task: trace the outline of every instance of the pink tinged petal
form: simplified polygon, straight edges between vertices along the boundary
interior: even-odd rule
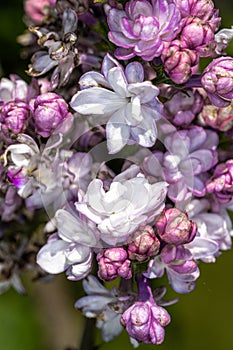
[[[60,237],[66,241],[71,242],[75,242],[83,244],[88,246],[92,246],[92,247],[96,245],[96,238],[94,234],[87,224],[83,221],[77,216],[76,217],[71,214],[65,210],[60,209],[56,212],[55,217],[56,223],[58,230],[59,237]]]
[[[124,74],[123,70],[119,67],[115,67],[115,68],[110,69],[107,75],[107,78],[110,85],[115,92],[121,97],[125,98],[130,96],[127,90],[127,81]]]
[[[168,190],[168,197],[173,201],[176,203],[184,200],[187,194],[187,188],[185,184],[183,179],[182,178],[179,182],[172,184],[169,185]]]
[[[201,149],[203,150],[198,150],[190,154],[193,167],[194,171],[194,174],[199,174],[197,173],[205,172],[210,169],[216,164],[217,160],[217,156],[215,151],[210,150],[206,149]]]
[[[83,89],[89,88],[92,87],[99,87],[101,86],[106,88],[110,88],[110,86],[109,84],[103,76],[103,75],[97,72],[91,71],[93,72],[88,72],[83,75],[82,76],[79,81],[80,88]]]
[[[169,282],[174,290],[175,291],[178,293],[184,294],[192,292],[194,290],[196,283],[196,279],[200,276],[200,272],[198,268],[197,269],[197,270],[191,274],[180,274],[170,269],[167,271]]]
[[[129,84],[136,83],[142,83],[144,80],[144,70],[142,64],[138,62],[132,62],[128,64],[125,69],[125,75]]]
[[[74,95],[70,103],[71,107],[77,112],[84,115],[94,114],[95,115],[110,115],[118,110],[126,104],[125,98],[121,98],[115,93],[106,89],[97,87],[87,89],[83,90]]]
[[[185,181],[187,185],[187,187],[191,190],[193,194],[199,197],[200,197],[204,196],[206,192],[206,188],[204,182],[197,176],[196,176],[189,178],[190,177],[186,177]]]
[[[122,48],[117,48],[114,53],[115,57],[119,59],[130,59],[136,56],[136,55],[133,50],[134,49]]]
[[[126,49],[131,47],[132,49],[135,45],[135,42],[137,41],[128,38],[123,35],[122,33],[118,32],[109,32],[108,35],[108,39],[116,45]]]
[[[139,15],[143,13],[146,16],[151,16],[153,10],[151,5],[148,1],[138,0],[136,1],[132,1],[127,3],[126,6],[126,13],[135,20],[135,18]]]
[[[139,38],[140,36],[140,30],[137,31],[137,28],[135,26],[135,22],[126,18],[122,18],[121,25],[121,30],[124,36],[130,39],[135,40]]]
[[[122,19],[122,18],[126,17],[126,13],[124,11],[112,8],[108,13],[108,17],[107,19],[108,25],[111,31],[115,31],[118,32],[119,30],[119,25]]]
[[[63,272],[67,267],[66,257],[64,253],[65,249],[69,247],[69,243],[62,241],[64,240],[57,239],[59,240],[54,240],[48,241],[48,243],[41,248],[37,256],[37,262],[43,270],[44,270],[49,273],[53,274],[57,274]]]

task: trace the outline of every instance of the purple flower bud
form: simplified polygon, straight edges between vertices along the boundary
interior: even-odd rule
[[[176,90],[172,87],[173,88],[167,89],[166,93],[168,100],[164,105],[165,112],[168,119],[174,124],[178,126],[182,126],[190,124],[197,114],[201,112],[203,105],[203,99],[198,91],[192,91],[191,89],[187,89],[185,92],[179,91],[175,94]]]
[[[164,64],[165,71],[174,82],[178,84],[182,84],[188,81],[192,74],[192,69],[198,62],[198,56],[196,52],[186,48],[182,48],[182,43],[177,40],[172,42],[171,46],[163,50],[161,58]]]
[[[178,245],[187,243],[192,241],[196,234],[197,229],[197,225],[193,222],[189,220],[187,214],[183,212],[176,208],[172,208],[168,209],[165,209],[156,221],[155,225],[157,232],[161,239],[167,243]]]
[[[199,118],[202,124],[202,125],[206,125],[210,126],[215,129],[222,131],[229,131],[233,126],[233,106],[232,104],[224,108],[219,108],[215,106],[209,104],[204,106],[200,114],[199,113]]]
[[[160,344],[163,342],[165,333],[164,328],[166,326],[170,323],[170,317],[168,313],[164,308],[157,305],[154,300],[152,296],[151,290],[148,284],[148,280],[145,278],[138,278],[137,282],[138,286],[138,297],[139,301],[136,302],[125,311],[122,316],[121,322],[130,336],[139,342],[143,342],[147,344]]]
[[[233,159],[229,159],[231,160],[226,161],[226,163],[222,163],[217,165],[214,171],[213,177],[209,180],[207,181],[206,186],[208,192],[213,193],[214,193],[219,202],[223,202],[221,203],[227,202],[231,200],[233,195]]]
[[[33,115],[35,122],[36,129],[38,134],[44,137],[49,137],[60,125],[64,123],[62,122],[71,120],[71,113],[68,112],[68,106],[64,99],[60,96],[54,93],[50,93],[40,94],[36,99],[31,101],[32,106],[34,111]],[[65,127],[61,130],[64,132]]]
[[[203,21],[199,18],[190,16],[182,20],[182,26],[183,28],[180,34],[180,39],[182,43],[182,46],[191,50],[194,50],[198,52],[199,56],[204,57],[209,56],[212,52],[215,45],[214,36],[214,29],[211,22]]]
[[[160,243],[154,232],[153,228],[151,226],[147,225],[143,230],[135,231],[133,240],[128,246],[128,250],[129,258],[132,260],[144,261],[145,260],[149,257],[157,255],[159,251],[160,245]]]
[[[24,102],[19,102],[9,101],[4,104],[2,108],[1,115],[0,114],[1,129],[5,135],[12,133],[16,135],[23,132],[26,128],[28,123],[28,121],[30,114],[30,109],[28,105]]]
[[[115,56],[119,59],[126,59],[138,56],[147,61],[153,60],[154,57],[159,57],[164,47],[165,42],[168,42],[175,38],[180,29],[180,13],[173,1],[161,0],[154,0],[150,2],[146,0],[131,0],[125,4],[125,11],[113,8],[108,12],[108,23],[110,30],[108,39],[121,48],[116,49]]]
[[[203,87],[206,91],[211,103],[218,107],[224,107],[229,106],[233,97],[233,57],[221,57],[212,61],[205,69],[202,75],[201,82]]]
[[[214,3],[210,0],[176,0],[176,4],[181,13],[182,17],[193,16],[193,17],[197,17],[203,20],[207,20],[211,18],[216,10],[214,8]]]
[[[101,253],[97,253],[97,259],[99,268],[98,273],[99,278],[103,279],[104,280],[109,281],[113,280],[119,276],[123,278],[128,279],[132,277],[132,274],[130,266],[131,262],[128,259],[128,254],[126,250],[120,247],[116,248],[110,248],[105,250]]]

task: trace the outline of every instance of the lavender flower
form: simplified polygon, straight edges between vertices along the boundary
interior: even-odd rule
[[[233,159],[230,159],[224,163],[218,164],[214,170],[213,176],[208,180],[206,184],[207,190],[210,193],[214,193],[218,201],[223,203],[231,201],[233,194]]]
[[[210,100],[215,106],[220,107],[224,107],[229,106],[233,97],[233,58],[229,57],[219,57],[211,62],[205,69],[202,74],[201,83],[207,94]]]
[[[161,0],[153,0],[150,2],[146,0],[131,0],[125,4],[125,11],[113,8],[108,13],[108,23],[110,30],[108,37],[115,44],[120,47],[115,52],[115,56],[119,59],[128,59],[139,55],[144,61],[151,61],[155,57],[160,56],[166,43],[174,39],[179,31],[180,17],[180,13],[173,1]]]
[[[131,262],[128,258],[128,254],[127,252],[124,248],[118,247],[117,248],[113,248],[107,249],[102,252],[97,253],[98,268],[99,266],[98,274],[99,278],[100,278],[106,281],[110,281],[115,279],[115,278],[119,276],[123,278],[128,279],[132,277],[132,274],[130,266]]]
[[[68,106],[64,99],[60,96],[54,93],[46,93],[38,96],[36,99],[31,102],[31,106],[33,109],[33,117],[35,121],[36,130],[38,134],[44,137],[49,137],[53,132],[64,131],[71,126],[73,120],[71,114],[68,110]],[[66,128],[64,128],[64,121],[66,121]]]
[[[29,118],[30,116],[30,109],[28,105],[24,102],[18,102],[10,101],[3,104],[0,116],[1,129],[5,135],[8,135],[12,133],[14,135],[24,132],[27,127]]]
[[[155,225],[157,232],[161,239],[167,243],[178,245],[187,243],[193,240],[197,231],[197,225],[193,222],[188,219],[188,215],[176,208],[171,208],[169,209],[164,209],[162,213],[155,221]]]
[[[89,72],[83,75],[80,80],[80,85],[83,90],[74,95],[70,104],[74,110],[83,115],[92,115],[99,116],[99,124],[107,123],[106,128],[107,144],[110,153],[115,153],[121,150],[128,142],[132,140],[145,147],[150,147],[155,143],[157,135],[156,121],[161,117],[162,109],[162,105],[157,98],[159,91],[151,82],[147,81],[143,82],[144,74],[142,64],[135,62],[128,64],[124,72],[121,65],[108,54],[103,59],[102,70],[102,74],[95,72]]]
[[[137,280],[138,290],[138,300],[124,312],[121,319],[121,323],[126,327],[126,330],[130,336],[138,342],[143,342],[147,344],[161,344],[164,339],[164,327],[170,323],[170,317],[167,311],[162,307],[157,305],[154,300],[152,294],[149,284],[148,280],[144,277],[138,276]]]
[[[152,227],[148,225],[147,224],[144,228],[139,230],[135,232],[131,243],[129,243],[127,248],[129,257],[132,260],[143,261],[147,259],[148,257],[152,257],[158,254],[160,246],[160,242],[156,236],[154,231]]]
[[[113,180],[109,190],[105,192],[102,181],[98,179],[92,180],[88,187],[82,202],[75,202],[76,209],[81,213],[97,224],[98,229],[101,233],[101,239],[112,246],[127,241],[131,234],[141,225],[151,221],[157,215],[161,212],[164,206],[164,199],[166,195],[166,182],[160,182],[150,185],[145,177],[140,173],[136,175],[132,174],[131,178],[125,179],[123,173]],[[139,173],[139,170],[136,166],[135,170]]]
[[[172,133],[165,138],[164,143],[168,151],[164,154],[161,152],[155,152],[144,160],[144,168],[148,170],[150,175],[152,175],[158,178],[158,171],[150,166],[150,161],[155,157],[162,166],[163,176],[169,184],[168,191],[168,195],[171,200],[175,202],[180,202],[184,200],[190,190],[195,196],[204,196],[206,192],[206,188],[205,183],[206,179],[201,177],[205,174],[204,173],[213,167],[217,161],[217,156],[216,149],[218,142],[218,137],[216,133],[210,130],[206,130],[198,126],[193,126],[187,129]]]

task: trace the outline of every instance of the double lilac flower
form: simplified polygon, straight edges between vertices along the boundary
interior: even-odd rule
[[[115,56],[119,59],[128,59],[139,55],[144,61],[150,61],[154,58],[160,56],[166,44],[175,38],[180,29],[180,22],[181,18],[180,13],[173,1],[161,0],[151,0],[151,2],[146,0],[131,0],[125,4],[125,11],[113,8],[108,13],[108,23],[110,30],[108,37],[115,44],[120,47],[115,52]]]
[[[98,124],[106,123],[106,133],[108,149],[110,153],[116,153],[122,149],[126,144],[135,142],[145,147],[150,147],[154,145],[157,135],[156,121],[161,117],[162,109],[162,105],[158,99],[159,89],[153,85],[150,81],[144,81],[144,71],[142,65],[137,62],[133,62],[127,65],[125,70],[117,61],[107,54],[103,60],[102,69],[102,74],[95,72],[89,72],[83,75],[79,82],[82,90],[76,93],[73,97],[70,104],[75,111],[83,115],[93,115],[98,117]]]

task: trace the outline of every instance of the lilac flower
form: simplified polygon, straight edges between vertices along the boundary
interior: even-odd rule
[[[205,183],[206,179],[201,177],[217,163],[217,156],[216,149],[218,142],[218,137],[216,133],[210,130],[206,130],[198,126],[193,126],[187,129],[172,133],[165,138],[164,143],[168,151],[164,154],[160,152],[156,152],[144,160],[144,167],[150,171],[150,174],[158,178],[158,174],[157,169],[152,169],[149,164],[151,160],[151,158],[156,157],[162,166],[164,177],[169,184],[168,191],[168,195],[171,200],[175,202],[182,202],[190,190],[195,196],[204,196],[206,192]]]
[[[224,203],[224,202],[228,202],[232,200],[233,192],[233,159],[231,159],[223,163],[218,164],[214,170],[213,176],[208,180],[206,184],[207,190],[210,193],[214,193],[218,201]]]
[[[102,334],[103,340],[107,342],[111,340],[120,334],[123,328],[120,322],[121,316],[124,310],[131,304],[135,297],[128,287],[126,292],[120,290],[122,289],[116,290],[115,286],[110,290],[105,288],[97,279],[96,277],[89,275],[87,279],[83,280],[83,289],[88,295],[81,298],[75,303],[75,307],[81,310],[84,315],[89,318],[97,318],[97,328],[102,329]]]
[[[33,117],[35,121],[36,130],[38,134],[44,137],[49,137],[54,132],[58,132],[62,130],[63,132],[70,128],[73,120],[72,115],[68,110],[68,106],[64,99],[60,96],[54,93],[49,92],[44,94],[39,95],[36,99],[31,101],[31,106],[33,109]],[[65,120],[66,122],[66,129],[64,125]]]
[[[166,244],[162,250],[160,255],[155,257],[154,260],[150,261],[147,272],[143,274],[149,278],[159,278],[163,276],[165,271],[166,271],[168,278],[170,284],[175,291],[182,294],[189,293],[194,290],[197,278],[199,277],[200,273],[197,263],[194,259],[190,251],[182,245],[177,246],[170,244]]]
[[[215,47],[215,51],[217,55],[222,55],[226,54],[225,49],[228,47],[229,43],[233,38],[233,26],[230,28],[224,28],[215,34],[215,43],[216,43]]]
[[[155,143],[157,135],[156,121],[161,117],[162,110],[162,106],[157,97],[160,91],[151,82],[147,81],[143,82],[144,76],[143,66],[137,62],[133,62],[127,65],[125,72],[120,64],[107,53],[103,61],[102,68],[102,74],[95,72],[89,72],[83,75],[80,80],[80,85],[83,90],[74,95],[70,104],[74,110],[83,115],[92,115],[99,116],[99,124],[107,123],[106,128],[107,144],[110,153],[115,153],[119,151],[131,140],[135,141],[145,147],[150,147]]]
[[[219,213],[211,212],[210,209],[211,209],[209,201],[205,199],[193,199],[186,207],[189,217],[196,222],[198,228],[198,232],[196,236],[193,241],[185,245],[190,251],[195,259],[199,259],[205,262],[215,262],[217,257],[220,255],[220,250],[227,250],[231,248],[231,237],[233,232],[232,229],[232,224],[229,216],[225,209],[222,208]]]
[[[131,267],[130,266],[131,262],[128,258],[128,254],[126,250],[124,248],[120,247],[115,247],[117,248],[110,248],[98,253],[97,256],[98,266],[99,270],[98,271],[98,275],[102,280],[109,281],[113,280],[119,276],[123,278],[128,279],[132,277]]]
[[[201,83],[207,94],[212,104],[218,107],[224,107],[229,106],[233,97],[233,58],[229,57],[219,57],[211,62],[205,69],[202,74]]]
[[[154,231],[152,227],[148,225],[147,225],[142,229],[136,230],[132,238],[132,242],[128,244],[127,251],[128,249],[129,258],[132,260],[143,261],[158,254],[160,246],[160,242],[156,236]]]
[[[189,125],[194,119],[196,115],[202,111],[203,105],[203,99],[199,92],[188,89],[185,92],[179,91],[171,87],[166,89],[165,96],[169,100],[164,103],[164,111],[167,117],[171,122],[177,126]]]
[[[155,224],[156,229],[158,234],[162,240],[168,243],[176,245],[184,244],[190,242],[194,239],[197,229],[197,225],[192,221],[190,221],[187,214],[183,212],[176,208],[172,208],[168,209],[164,209],[160,216],[156,219]]]
[[[11,101],[18,101],[27,102],[28,90],[28,84],[18,76],[14,74],[11,74],[9,79],[3,77],[0,82],[0,103]]]
[[[101,233],[101,239],[112,246],[127,241],[132,233],[141,225],[151,221],[157,215],[161,212],[164,206],[164,201],[166,194],[166,182],[160,182],[150,185],[147,179],[140,173],[128,179],[123,179],[124,172],[113,180],[109,190],[105,192],[102,181],[98,179],[92,180],[88,187],[82,202],[75,202],[76,209],[81,213],[97,224],[98,229]],[[136,171],[139,172],[139,170],[136,166]]]
[[[180,17],[180,13],[173,1],[161,0],[153,0],[150,2],[146,0],[139,0],[133,1],[131,0],[125,4],[125,11],[113,8],[108,13],[108,23],[110,30],[108,36],[110,41],[120,47],[115,52],[115,56],[119,59],[128,59],[139,55],[144,61],[151,61],[155,57],[160,56],[166,43],[174,39],[179,31]]]
[[[183,47],[182,42],[178,40],[176,40],[171,43],[171,45],[165,48],[161,56],[162,62],[163,60],[165,70],[169,77],[177,84],[182,84],[188,81],[192,74],[192,70],[198,63],[199,57],[197,53],[193,50]]]
[[[138,289],[138,300],[124,312],[121,319],[121,323],[126,327],[126,330],[130,336],[138,342],[143,342],[147,344],[161,344],[164,339],[164,327],[170,323],[170,317],[167,311],[162,307],[157,305],[154,300],[152,294],[148,281],[145,277],[138,277],[137,281]]]
[[[30,109],[28,105],[24,102],[18,102],[10,101],[3,104],[0,116],[1,129],[5,135],[9,135],[11,132],[14,135],[24,132],[27,127],[29,118],[30,116]]]
[[[92,247],[95,247],[97,243],[97,238],[94,229],[87,223],[79,218],[74,216],[65,210],[60,209],[56,212],[55,219],[55,225],[57,228],[57,232],[49,237],[48,241],[40,250],[37,256],[37,262],[41,267],[44,270],[49,273],[54,274],[60,273],[66,270],[67,278],[71,280],[78,280],[83,278],[89,274],[92,268],[92,260],[93,256]]]
[[[229,106],[222,108],[220,108],[210,104],[204,105],[203,109],[202,109],[201,113],[199,113],[198,117],[202,125],[209,126],[217,130],[223,131],[227,131],[231,129],[233,126],[233,105],[232,102]]]

